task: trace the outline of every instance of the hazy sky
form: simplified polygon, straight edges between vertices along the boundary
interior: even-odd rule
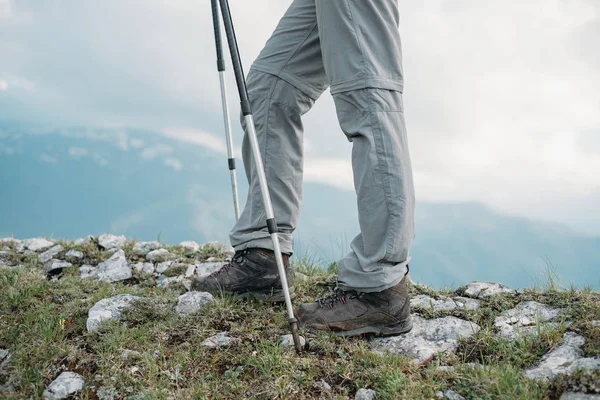
[[[600,15],[600,2],[593,0],[399,0],[404,57],[406,114],[418,199],[430,201],[478,201],[504,212],[563,222],[580,229],[600,233]],[[0,0],[0,118],[26,119],[47,124],[148,127],[160,130],[169,136],[223,151],[220,99],[208,0],[43,0]],[[326,92],[306,118],[306,179],[351,188],[350,145],[339,130],[330,95]],[[289,0],[230,0],[246,71],[289,4]],[[238,107],[232,75],[228,85],[234,115]],[[236,143],[242,142],[237,128]]]

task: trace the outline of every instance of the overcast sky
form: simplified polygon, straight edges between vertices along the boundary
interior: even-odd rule
[[[418,199],[429,201],[476,201],[508,213],[568,223],[578,229],[600,234],[600,2],[593,0],[399,0],[405,71],[405,105]],[[50,124],[144,127],[163,131],[167,135],[222,150],[221,107],[208,0],[0,0],[0,100],[10,100],[0,116],[21,118]],[[349,144],[338,127],[331,97],[327,91],[306,118],[306,179],[352,189]],[[244,65],[247,70],[289,4],[289,0],[230,0]],[[229,90],[234,115],[237,111],[237,99],[232,75]],[[242,142],[238,128],[235,142]]]

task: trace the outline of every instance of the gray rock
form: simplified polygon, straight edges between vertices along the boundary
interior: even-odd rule
[[[600,369],[600,359],[586,358],[582,358],[582,352],[581,348],[585,342],[585,338],[572,332],[567,332],[563,337],[563,344],[543,357],[538,365],[525,371],[525,375],[530,379],[541,380],[553,379],[560,375],[569,374],[580,368],[588,370],[596,370]]]
[[[372,400],[376,398],[376,393],[374,390],[370,389],[360,388],[356,393],[354,399],[357,400]]]
[[[145,256],[148,261],[157,263],[162,262],[169,260],[173,258],[173,255],[170,253],[165,249],[158,249],[151,251]]]
[[[310,280],[310,277],[304,274],[297,272],[295,272],[294,275],[294,279],[300,282],[305,282]]]
[[[199,310],[209,303],[214,301],[214,298],[212,294],[205,292],[192,291],[194,292],[188,292],[178,297],[178,303],[175,309],[177,313],[187,315],[195,312]]]
[[[453,298],[453,299],[456,303],[459,309],[463,309],[472,311],[475,310],[479,309],[481,306],[481,301],[479,300],[466,297],[462,297],[458,296]]]
[[[111,386],[101,386],[96,392],[96,394],[98,398],[98,400],[114,400],[118,397],[118,392],[115,387]]]
[[[205,263],[197,262],[195,263],[196,269],[196,274],[198,278],[204,278],[217,271],[222,268],[225,264],[224,262],[217,262]]]
[[[538,325],[544,324],[557,318],[560,314],[560,310],[534,301],[527,301],[518,304],[514,309],[507,310],[495,318],[495,325],[499,330],[499,336],[509,339],[515,339],[521,335],[530,335],[535,334],[538,330]]]
[[[65,258],[70,261],[72,261],[72,262],[81,260],[84,256],[84,254],[80,251],[75,250],[71,250],[66,253]]]
[[[239,339],[229,337],[227,332],[220,332],[208,338],[203,341],[201,345],[211,348],[219,348],[229,346],[239,341]]]
[[[24,240],[20,243],[18,247],[18,251],[21,252],[28,250],[35,252],[43,251],[53,246],[54,243],[44,238],[32,238]]]
[[[76,239],[73,243],[76,246],[80,246],[85,244],[85,239],[81,238]]]
[[[59,253],[63,251],[65,249],[60,245],[56,245],[38,255],[38,259],[43,263],[45,263],[49,261],[59,254]]]
[[[106,320],[120,317],[123,310],[132,306],[133,304],[140,297],[127,294],[123,294],[100,300],[88,311],[88,318],[86,322],[86,327],[88,331],[96,331],[100,326],[101,322]]]
[[[314,383],[314,385],[315,387],[324,391],[331,391],[332,389],[331,385],[326,382],[326,381],[322,379],[319,381]]]
[[[580,393],[570,392],[567,392],[563,393],[559,400],[600,400],[600,395],[596,395]]]
[[[468,296],[476,298],[487,298],[497,294],[514,294],[515,291],[500,283],[482,282],[475,281],[470,283],[464,293]]]
[[[196,265],[194,264],[189,264],[186,271],[185,276],[186,278],[190,278],[194,276],[196,269]]]
[[[0,266],[7,266],[10,260],[10,253],[7,251],[0,250]]]
[[[115,249],[121,249],[126,243],[127,239],[123,236],[118,236],[111,234],[102,234],[98,239],[98,244],[106,250]]]
[[[451,311],[457,309],[474,310],[480,308],[480,302],[479,300],[462,297],[451,298],[442,295],[438,300],[426,295],[417,295],[410,299],[411,307],[419,309],[438,311]]]
[[[173,283],[182,283],[186,280],[184,275],[182,275],[171,277],[167,277],[164,275],[160,275],[157,279],[157,286],[160,287],[166,287]]]
[[[93,279],[97,278],[98,274],[97,268],[86,264],[87,265],[83,265],[79,268],[80,278],[81,279]]]
[[[155,270],[156,273],[161,274],[167,270],[173,263],[173,261],[165,261],[157,264]]]
[[[108,282],[108,283],[126,280],[132,278],[132,271],[128,264],[123,250],[118,250],[107,260],[98,265],[98,280],[101,282]]]
[[[1,349],[0,347],[0,375],[2,375],[6,370],[10,361],[11,356],[9,350],[7,349]]]
[[[77,392],[82,390],[84,385],[84,380],[82,376],[73,372],[63,372],[50,384],[43,394],[43,398],[47,400],[53,400],[64,399],[75,394]]]
[[[54,259],[49,261],[44,264],[44,271],[47,273],[56,273],[63,269],[63,268],[72,267],[72,263],[61,260],[54,260]]]
[[[443,394],[444,398],[451,400],[465,400],[465,398],[452,390],[446,390]]]
[[[596,327],[600,327],[600,320],[598,321],[592,321],[592,326]]]
[[[411,331],[403,335],[384,338],[376,338],[371,341],[371,348],[377,352],[389,352],[408,356],[416,363],[424,363],[430,361],[437,354],[443,352],[454,352],[459,344],[459,339],[464,338],[468,338],[475,334],[480,329],[478,325],[452,316],[430,320],[427,320],[417,315],[413,315],[413,327]]]
[[[134,268],[139,272],[150,274],[154,273],[155,267],[154,269],[154,264],[153,264],[149,262],[139,262],[135,264],[134,263]]]
[[[292,334],[288,334],[280,336],[279,340],[279,344],[283,347],[294,347],[293,337]],[[301,347],[304,347],[306,342],[305,338],[303,336],[299,336],[300,342]]]
[[[161,246],[159,242],[157,241],[148,241],[144,242],[138,242],[134,244],[133,251],[134,253],[141,256],[146,256],[149,252],[160,248]]]
[[[121,359],[124,361],[129,361],[139,359],[142,357],[140,352],[134,350],[124,349],[121,355]]]
[[[194,241],[184,241],[179,244],[179,246],[186,252],[194,252],[198,251],[200,247],[199,244]]]

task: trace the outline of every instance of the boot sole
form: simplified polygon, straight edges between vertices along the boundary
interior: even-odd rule
[[[375,324],[351,330],[343,331],[334,331],[335,336],[345,337],[358,336],[370,334],[373,334],[377,336],[391,336],[403,334],[409,332],[413,327],[411,315],[407,318],[400,322],[392,324]]]
[[[243,292],[231,293],[242,299],[256,299],[262,302],[271,303],[281,303],[285,302],[285,297],[282,289],[278,289],[276,290],[271,290],[267,292]],[[296,299],[294,287],[289,288],[290,298],[292,300]]]

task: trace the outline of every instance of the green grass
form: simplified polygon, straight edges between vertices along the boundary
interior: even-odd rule
[[[110,284],[79,280],[76,267],[65,270],[58,280],[47,280],[35,257],[15,256],[22,266],[0,269],[0,347],[9,349],[12,356],[9,370],[0,374],[0,385],[11,384],[15,392],[0,392],[0,398],[38,398],[50,382],[62,372],[69,370],[83,375],[87,386],[79,398],[96,399],[101,394],[114,393],[116,398],[181,399],[245,398],[274,399],[349,398],[361,387],[375,389],[378,399],[432,399],[440,391],[451,389],[469,399],[556,399],[563,391],[579,386],[590,387],[599,374],[577,374],[545,383],[528,380],[521,373],[522,369],[533,365],[547,352],[560,345],[566,325],[511,342],[498,338],[493,331],[494,317],[524,300],[534,300],[565,308],[572,317],[570,328],[587,337],[584,353],[591,357],[600,355],[600,329],[589,322],[600,317],[600,294],[587,290],[565,290],[554,284],[548,288],[529,290],[514,296],[498,296],[484,302],[481,310],[467,312],[423,313],[426,318],[453,315],[476,322],[483,328],[472,339],[462,342],[456,354],[441,356],[426,366],[416,365],[403,356],[372,353],[365,338],[340,338],[325,332],[314,334],[303,333],[309,341],[309,350],[300,355],[278,344],[279,336],[289,333],[284,307],[223,297],[191,316],[179,316],[174,311],[178,296],[184,292],[183,287],[154,288],[152,277],[137,275],[126,283]],[[97,301],[121,293],[130,293],[143,298],[118,321],[105,322],[98,332],[87,332],[85,326],[88,311]],[[294,262],[294,269],[308,276],[309,280],[296,283],[297,302],[311,300],[327,292],[336,274],[336,264],[325,270],[308,257]],[[225,330],[238,341],[229,348],[210,349],[200,345],[205,338]],[[169,250],[192,261],[223,257],[218,246],[210,246],[192,254],[184,254],[180,247]],[[93,243],[76,247],[64,242],[65,250],[75,248],[86,253],[86,262],[99,262],[109,257]],[[412,287],[412,293],[453,294],[451,289],[436,292],[424,287]],[[318,384],[322,379],[332,387],[326,392]],[[132,243],[127,243],[126,253],[133,261]],[[454,366],[450,370],[439,366]]]

